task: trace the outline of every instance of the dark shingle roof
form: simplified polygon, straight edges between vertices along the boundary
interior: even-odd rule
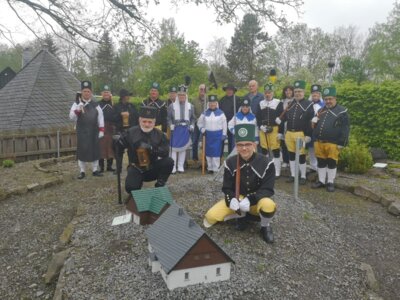
[[[74,100],[76,91],[80,89],[80,82],[50,53],[46,50],[41,50],[4,88],[0,90],[0,130],[9,130],[34,128],[59,127],[71,124],[68,116],[70,108]]]
[[[0,89],[1,89],[10,81],[14,78],[16,74],[14,70],[9,67],[7,67],[0,72]]]
[[[151,188],[131,191],[132,195],[139,213],[140,212],[150,211],[154,213],[159,214],[163,207],[167,204],[171,204],[173,201],[172,196],[168,188],[164,186],[165,187]]]
[[[158,260],[168,275],[187,253],[204,235],[207,236],[203,229],[180,207],[174,202],[173,202],[169,208],[159,217],[157,221],[146,230],[146,234],[149,242],[153,249]],[[208,237],[209,240],[225,255],[228,260],[233,261],[223,250]]]

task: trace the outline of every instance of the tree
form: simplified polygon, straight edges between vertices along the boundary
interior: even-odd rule
[[[227,42],[225,38],[223,37],[218,38],[214,37],[212,41],[208,44],[208,46],[206,50],[205,56],[207,59],[210,66],[224,65],[226,64],[225,55],[227,48]]]
[[[268,41],[268,34],[262,31],[261,23],[255,14],[245,14],[241,23],[236,28],[229,47],[226,52],[225,57],[229,70],[236,76],[238,83],[244,84],[253,79],[259,79],[266,74],[266,70],[270,67],[266,58],[266,44]]]
[[[341,57],[340,66],[340,70],[336,74],[334,78],[336,82],[337,81],[341,83],[347,80],[352,81],[358,84],[360,84],[368,79],[364,62],[360,59],[347,56]]]
[[[134,39],[141,37],[143,42],[148,41],[157,36],[154,24],[147,18],[146,14],[150,1],[142,0],[108,0],[97,2],[95,7],[91,1],[73,0],[66,1],[56,0],[45,2],[38,0],[6,0],[5,2],[24,26],[40,39],[38,32],[51,32],[57,35],[64,31],[68,36],[67,40],[75,44],[89,56],[90,54],[82,45],[83,40],[99,43],[103,32],[114,32],[117,39],[129,36]],[[217,0],[175,0],[170,4],[178,7],[181,4],[193,3],[197,5],[203,5],[214,10],[218,23],[229,23],[237,20],[243,12],[251,12],[258,15],[262,20],[271,22],[281,28],[287,26],[288,22],[283,12],[283,7],[289,7],[298,12],[304,0],[250,0],[246,1],[228,0],[221,1]],[[12,42],[12,34],[7,25],[0,22],[0,36]],[[32,17],[27,19],[25,15],[30,13]],[[160,1],[155,1],[151,3],[157,5]]]
[[[400,45],[400,2],[395,2],[394,7],[389,16],[386,23],[378,24],[371,29],[366,42],[367,47],[366,52],[366,59],[368,68],[371,70],[376,79],[400,79],[400,55],[399,51]]]
[[[153,81],[157,81],[161,86],[161,93],[166,93],[171,85],[178,85],[184,83],[184,76],[187,75],[191,76],[193,86],[206,82],[207,74],[207,66],[201,59],[201,52],[197,43],[190,41],[191,42],[175,43],[168,43],[158,49],[150,56],[145,56],[141,59],[136,76],[141,79],[137,87],[139,94],[143,95],[147,94]]]
[[[162,20],[159,27],[159,39],[158,43],[159,47],[165,46],[167,44],[173,42],[180,43],[184,42],[184,39],[182,34],[178,32],[174,18],[170,18],[166,19],[162,19]]]
[[[47,48],[48,51],[56,57],[58,58],[58,52],[59,50],[53,38],[50,34],[46,34],[45,38],[44,39],[44,43],[43,43]]]
[[[115,56],[112,41],[110,37],[108,32],[104,32],[96,52],[96,58],[94,62],[94,71],[93,75],[94,87],[97,92],[99,92],[103,85],[107,84],[109,85],[113,85],[113,72],[115,70],[113,65],[115,61]]]
[[[4,68],[9,67],[15,71],[16,72],[17,72],[21,69],[23,48],[20,44],[14,47],[10,47],[6,45],[2,44],[0,44],[0,70],[1,72]]]

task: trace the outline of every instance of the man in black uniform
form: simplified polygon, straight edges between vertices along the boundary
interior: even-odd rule
[[[157,113],[157,109],[153,107],[141,107],[139,121],[139,125],[132,127],[122,134],[117,144],[118,152],[120,156],[127,147],[129,160],[128,172],[125,183],[125,190],[129,193],[133,190],[141,189],[144,181],[151,181],[156,180],[155,187],[161,187],[165,185],[173,169],[174,162],[169,156],[169,142],[165,134],[160,130],[155,127]]]
[[[295,174],[295,162],[296,140],[299,138],[303,140],[302,146],[300,149],[300,156],[299,160],[300,166],[300,177],[299,184],[306,185],[306,158],[304,145],[310,142],[312,133],[311,120],[314,117],[313,102],[304,99],[304,93],[306,82],[301,80],[297,80],[294,85],[294,100],[289,105],[282,115],[282,118],[278,117],[275,123],[279,124],[286,121],[287,127],[287,131],[285,137],[285,141],[289,154],[289,160],[291,176],[287,182],[293,182]]]
[[[156,128],[160,129],[161,130],[165,133],[167,132],[167,107],[166,102],[163,101],[159,99],[159,94],[160,86],[157,82],[153,82],[150,90],[150,94],[148,98],[142,101],[141,107],[142,106],[147,106],[154,107],[157,109],[156,122]]]
[[[118,103],[114,106],[115,116],[115,120],[118,134],[131,128],[130,127],[138,125],[138,118],[139,116],[137,110],[133,104],[129,102],[132,93],[125,89],[121,89],[119,93],[120,98]]]
[[[316,140],[314,144],[318,165],[317,164],[318,181],[312,185],[312,188],[319,188],[325,186],[325,181],[327,181],[326,188],[328,192],[334,192],[334,180],[336,176],[337,164],[340,150],[347,144],[349,133],[349,120],[346,108],[337,104],[336,95],[336,89],[333,87],[328,87],[323,90],[323,94],[325,102],[325,106],[318,111],[317,116],[312,119],[312,121],[315,125],[313,133]]]
[[[236,113],[238,112],[234,110],[234,100],[236,100],[236,110],[238,110],[241,104],[239,98],[235,94],[237,90],[235,86],[233,84],[229,84],[223,87],[224,92],[225,91],[226,95],[221,98],[219,102],[219,109],[221,109],[224,113],[226,117],[227,121],[231,120]],[[232,133],[228,130],[227,129],[228,145],[228,154],[231,153],[231,152],[234,147],[233,137]],[[223,148],[222,149],[222,155],[220,156],[223,156]],[[224,142],[222,146],[223,147],[224,147]]]
[[[99,139],[104,137],[104,123],[103,112],[98,105],[92,98],[92,85],[90,81],[81,81],[81,93],[76,95],[77,97],[70,110],[69,116],[71,120],[76,121],[77,143],[77,153],[78,165],[80,169],[80,173],[77,179],[83,179],[85,176],[85,166],[86,162],[92,162],[92,172],[93,176],[103,176],[98,170],[98,163],[100,155]]]
[[[268,243],[273,243],[274,239],[272,229],[270,222],[276,210],[276,206],[274,202],[270,197],[274,195],[274,191],[275,171],[273,162],[263,155],[256,152],[255,134],[256,126],[252,124],[240,124],[235,126],[235,138],[238,155],[230,156],[224,163],[224,174],[222,190],[225,195],[225,198],[216,203],[206,214],[203,223],[206,228],[210,227],[218,222],[230,219],[237,218],[236,230],[245,230],[245,216],[248,213],[254,216],[259,216],[261,220],[261,234],[264,241]],[[236,178],[238,175],[238,160],[239,158],[240,180],[239,195],[236,195]]]
[[[107,171],[116,171],[112,167],[114,155],[113,146],[113,141],[112,137],[114,133],[115,129],[114,120],[114,110],[112,101],[112,97],[109,86],[105,85],[102,92],[102,99],[99,103],[99,107],[101,108],[103,112],[105,129],[104,133],[104,137],[100,141],[100,161],[99,159],[100,172],[104,172],[104,161],[107,160]]]
[[[279,124],[276,123],[277,118],[282,114],[283,110],[283,103],[279,100],[274,98],[274,88],[273,84],[269,83],[264,86],[264,91],[265,99],[260,102],[259,107],[256,118],[257,120],[257,125],[259,126],[260,130],[259,134],[260,138],[260,145],[262,149],[262,153],[267,154],[270,150],[272,153],[275,167],[276,175],[276,179],[280,177],[281,170],[280,151],[280,140],[282,139],[284,128],[283,123]]]

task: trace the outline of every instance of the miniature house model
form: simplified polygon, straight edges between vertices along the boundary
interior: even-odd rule
[[[184,210],[174,203],[173,203],[146,232],[149,244],[149,264],[153,273],[160,272],[169,289],[201,283],[206,283],[226,280],[230,279],[231,264],[235,262],[199,227]]]
[[[160,187],[156,188],[151,188],[132,191],[129,199],[126,206],[127,210],[133,214],[133,222],[140,225],[153,224],[166,209],[170,206],[173,201],[172,196],[170,192],[167,187]]]

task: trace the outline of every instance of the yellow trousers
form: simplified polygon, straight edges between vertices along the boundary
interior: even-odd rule
[[[273,150],[278,149],[280,148],[280,144],[278,138],[278,131],[279,127],[277,126],[273,126],[273,131],[269,133],[264,133],[264,132],[260,130],[259,132],[260,146],[264,149],[269,149]]]
[[[319,141],[315,141],[314,144],[315,154],[317,158],[327,159],[329,158],[334,160],[337,162],[338,160],[340,151],[337,145],[332,143],[323,143]]]
[[[304,135],[303,131],[297,131],[293,132],[291,131],[287,131],[285,135],[285,143],[287,148],[289,152],[291,152],[295,153],[296,151],[296,139],[298,138],[302,138],[300,139],[304,140]],[[302,147],[300,149],[300,154],[305,154],[305,149],[306,148]]]
[[[224,221],[225,219],[229,219],[229,217],[234,218],[234,216],[237,213],[226,206],[225,200],[220,200],[213,206],[209,209],[205,216],[208,223],[212,225],[218,222]],[[258,216],[261,211],[268,213],[275,212],[276,208],[275,202],[269,198],[263,198],[258,201],[256,205],[250,206],[250,210],[249,213],[253,215]]]

